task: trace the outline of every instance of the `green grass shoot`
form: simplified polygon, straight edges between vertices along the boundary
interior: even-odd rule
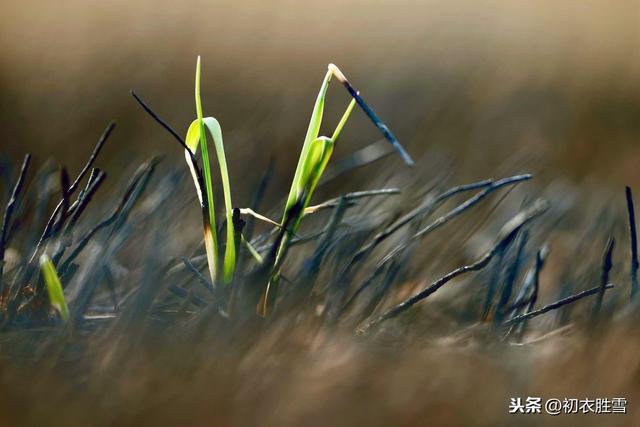
[[[227,232],[224,258],[222,268],[222,277],[224,285],[230,283],[233,278],[236,260],[235,235],[234,226],[232,218],[233,208],[231,198],[231,191],[220,123],[213,117],[203,117],[200,89],[201,72],[200,57],[198,57],[196,68],[195,87],[195,97],[197,117],[191,124],[187,132],[186,144],[194,154],[200,146],[206,190],[204,195],[194,177],[195,184],[200,198],[206,197],[208,209],[208,223],[204,231],[205,244],[212,283],[216,284],[220,268],[219,263],[219,254],[213,186],[206,134],[207,129],[212,137],[220,170],[226,213],[226,228]],[[190,169],[194,175],[189,153],[185,153]]]
[[[293,225],[290,231],[294,233],[297,229],[302,218],[304,210],[307,206],[331,156],[335,144],[355,105],[356,100],[352,99],[331,137],[318,136],[323,116],[326,93],[333,73],[330,68],[325,76],[316,100],[299,159],[285,207],[282,223],[286,223],[286,216],[293,205],[304,195],[305,199],[299,217],[293,220]]]
[[[62,285],[55,267],[48,255],[44,254],[40,258],[40,268],[46,287],[51,306],[56,310],[64,321],[67,321],[69,317],[69,310],[65,300]]]
[[[249,209],[240,209],[241,214],[249,215],[276,226],[289,225],[278,247],[270,278],[263,295],[262,313],[267,314],[270,289],[277,284],[284,255],[291,239],[296,233],[317,186],[325,171],[337,141],[356,104],[360,106],[393,145],[398,147],[406,154],[393,135],[349,83],[343,73],[333,63],[329,65],[315,102],[286,203],[282,219],[279,224]],[[204,238],[210,275],[214,286],[217,282],[222,269],[222,284],[229,284],[233,279],[236,261],[236,242],[230,184],[220,123],[214,117],[204,117],[203,113],[200,88],[201,74],[200,58],[198,56],[195,79],[195,100],[197,117],[188,128],[185,144],[190,152],[185,152],[186,161],[192,173],[203,211]],[[322,122],[327,91],[333,75],[346,87],[352,98],[330,138],[319,135]],[[212,176],[207,140],[207,131],[212,138],[220,171],[225,204],[226,222],[226,242],[223,263],[220,267],[219,247]],[[196,174],[193,156],[200,147],[205,189],[201,188]],[[257,261],[262,264],[263,258],[242,235],[238,241],[243,243]],[[291,209],[297,205],[299,209]]]
[[[306,209],[310,202],[316,187],[325,170],[333,152],[334,146],[341,132],[349,118],[356,103],[356,98],[352,99],[330,138],[325,136],[318,136],[322,122],[326,95],[328,87],[337,67],[330,65],[323,81],[316,99],[307,131],[285,207],[282,224],[290,223],[291,225],[279,247],[273,274],[265,292],[259,311],[261,315],[267,315],[269,308],[269,294],[278,283],[282,258],[292,234],[297,232]],[[287,218],[291,209],[302,197],[302,206],[295,218]]]

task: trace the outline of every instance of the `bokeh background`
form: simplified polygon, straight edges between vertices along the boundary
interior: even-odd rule
[[[634,0],[500,1],[292,1],[213,1],[113,0],[106,2],[71,0],[37,1],[4,3],[0,23],[0,156],[16,161],[30,151],[40,163],[51,158],[75,171],[81,166],[108,121],[115,118],[119,125],[98,166],[122,168],[155,154],[167,154],[170,162],[181,163],[180,149],[134,102],[128,91],[134,89],[177,129],[184,131],[194,116],[193,77],[196,56],[202,54],[204,114],[216,116],[223,126],[234,187],[242,194],[245,183],[256,182],[271,157],[276,157],[276,189],[288,185],[317,90],[329,61],[337,63],[418,160],[435,152],[444,153],[467,179],[477,179],[507,172],[500,165],[520,152],[521,167],[537,174],[541,181],[562,179],[579,185],[640,184],[637,168],[640,161],[640,2]],[[336,152],[337,159],[380,138],[361,112],[353,117]],[[325,130],[330,133],[348,99],[342,87],[331,88]],[[390,158],[384,166],[399,167],[401,162]]]
[[[395,155],[344,175],[319,190],[317,202],[344,192],[393,185],[402,187],[404,195],[364,205],[362,217],[381,223],[418,205],[430,187],[449,185],[532,171],[537,177],[505,201],[501,199],[417,247],[405,280],[394,299],[478,255],[507,220],[539,194],[552,201],[549,219],[536,225],[530,249],[549,241],[553,253],[544,270],[540,303],[556,300],[562,291],[589,288],[599,275],[602,249],[609,234],[619,238],[613,278],[618,302],[627,299],[626,223],[623,186],[628,183],[640,195],[640,0],[349,0],[177,1],[155,0],[35,0],[16,2],[0,1],[0,200],[5,200],[20,159],[28,151],[35,156],[35,168],[64,163],[75,177],[109,120],[119,124],[96,164],[107,171],[107,182],[97,197],[109,203],[94,203],[86,214],[86,227],[103,218],[123,191],[122,184],[141,161],[162,153],[165,157],[125,248],[113,260],[124,278],[118,285],[124,290],[142,283],[160,241],[162,262],[201,249],[200,218],[180,147],[137,106],[128,92],[133,88],[174,127],[183,132],[194,117],[193,83],[196,55],[202,55],[204,111],[222,123],[236,206],[248,206],[272,158],[277,160],[266,215],[278,219],[283,206],[278,201],[288,189],[316,93],[329,62],[336,62],[418,161],[417,168],[409,172]],[[344,422],[378,424],[433,419],[459,425],[471,415],[475,424],[498,425],[509,397],[525,383],[533,392],[572,397],[625,396],[638,407],[637,333],[608,335],[606,345],[582,348],[579,334],[575,344],[500,352],[486,351],[463,353],[419,340],[405,355],[378,362],[368,347],[321,346],[322,336],[298,337],[287,329],[296,349],[273,370],[270,344],[259,343],[244,359],[210,357],[217,338],[198,348],[185,347],[192,361],[206,360],[196,382],[181,375],[185,358],[167,368],[165,358],[121,350],[122,365],[111,359],[120,374],[105,392],[101,378],[112,380],[95,348],[87,353],[98,360],[98,387],[78,398],[63,390],[86,376],[73,374],[50,382],[36,370],[16,371],[4,408],[68,425],[86,410],[92,419],[113,416],[112,401],[134,406],[133,416],[166,423],[172,397],[197,418],[201,413],[237,417],[252,426],[257,418],[273,425],[313,423],[315,414],[346,417]],[[424,304],[410,330],[413,335],[438,339],[456,331],[474,315],[455,305],[469,285]],[[342,135],[334,156],[339,160],[381,138],[371,123],[357,110]],[[349,99],[341,86],[330,87],[324,131],[329,134]],[[57,190],[30,185],[24,206],[27,218],[34,199],[58,198]],[[184,179],[175,187],[167,184],[170,203],[157,196],[176,170]],[[541,331],[554,330],[559,320],[550,315],[541,320]],[[41,228],[36,214],[24,229],[36,238]],[[32,241],[18,235],[14,256]],[[45,405],[42,413],[21,409],[33,402]],[[605,419],[613,425],[625,425],[626,419]],[[112,398],[96,410],[93,400]],[[586,418],[597,426],[603,418]]]

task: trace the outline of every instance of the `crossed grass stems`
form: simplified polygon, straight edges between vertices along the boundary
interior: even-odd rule
[[[364,101],[338,68],[330,63],[317,97],[281,220],[277,222],[248,208],[233,208],[221,127],[214,117],[204,117],[200,93],[201,67],[198,57],[195,81],[196,119],[190,124],[185,140],[163,120],[132,90],[132,95],[149,114],[172,135],[184,149],[185,158],[193,179],[202,213],[205,249],[209,278],[205,278],[194,265],[195,259],[184,258],[182,263],[216,298],[216,306],[227,312],[241,281],[234,280],[240,247],[244,247],[255,260],[256,268],[242,280],[261,282],[255,312],[263,318],[273,313],[278,302],[279,283],[283,280],[282,265],[291,246],[304,240],[297,233],[304,217],[325,209],[335,209],[328,224],[316,237],[323,236],[314,253],[297,280],[298,292],[290,292],[298,303],[308,297],[336,229],[348,207],[357,199],[398,193],[397,188],[350,193],[315,206],[310,205],[315,189],[326,170],[335,145],[355,105],[359,105],[407,165],[412,166],[414,162],[388,128]],[[380,231],[360,247],[327,289],[327,321],[332,324],[345,313],[350,312],[378,277],[384,276],[383,286],[379,286],[360,313],[357,332],[365,335],[384,322],[406,311],[460,275],[484,269],[495,257],[501,259],[516,240],[520,239],[519,248],[523,248],[529,224],[547,210],[547,202],[539,200],[522,210],[503,227],[494,245],[473,263],[460,267],[441,277],[414,295],[376,316],[372,316],[397,271],[413,244],[470,209],[495,191],[529,180],[533,176],[524,174],[497,180],[485,180],[452,188],[425,202]],[[3,276],[5,250],[10,240],[10,230],[16,203],[24,188],[31,157],[26,155],[5,211],[0,238],[0,291],[3,311],[3,326],[9,325],[19,310],[43,296],[43,282],[49,304],[65,322],[71,317],[64,295],[62,277],[73,274],[76,258],[99,231],[111,226],[115,229],[122,226],[150,179],[157,161],[153,160],[142,165],[131,180],[123,197],[112,213],[85,234],[63,262],[63,255],[71,245],[71,231],[105,178],[106,173],[92,166],[115,126],[112,122],[104,132],[86,164],[72,184],[64,167],[60,173],[61,201],[57,204],[27,263],[19,271],[8,286]],[[536,310],[539,275],[548,252],[545,246],[537,252],[535,264],[527,274],[518,295],[513,299],[514,273],[499,290],[489,287],[483,317],[504,328],[507,337],[514,333],[522,335],[529,319],[592,295],[598,296],[592,312],[592,319],[598,318],[605,290],[614,287],[609,282],[614,243],[611,238],[604,253],[601,282],[598,286],[569,296]],[[410,237],[391,249],[376,263],[372,273],[349,295],[350,283],[357,270],[380,244],[409,224],[418,224],[454,196],[476,190],[478,192],[426,226],[415,230]],[[333,76],[345,87],[352,98],[331,136],[319,136],[327,90]],[[638,261],[635,216],[631,191],[627,186],[626,192],[631,246],[631,297],[636,301]],[[221,179],[225,210],[224,220],[217,222],[207,132],[213,142]],[[274,229],[261,240],[276,235],[272,242],[258,248],[244,236],[243,230],[246,216],[269,223]],[[73,317],[81,320],[96,287],[86,287]],[[87,184],[73,203],[69,200],[90,170]],[[225,227],[227,243],[220,245],[218,234]],[[31,283],[38,284],[29,296],[25,289]],[[39,253],[39,275],[34,261]],[[201,165],[196,157],[199,148]],[[228,300],[226,309],[221,300]]]

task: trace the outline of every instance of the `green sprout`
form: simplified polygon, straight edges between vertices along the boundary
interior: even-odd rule
[[[232,217],[233,211],[229,178],[221,127],[218,121],[212,117],[203,118],[200,90],[200,78],[201,72],[200,57],[198,57],[196,66],[195,89],[195,98],[197,117],[189,126],[185,142],[192,153],[185,153],[186,159],[193,176],[200,203],[208,207],[208,222],[205,221],[204,232],[205,246],[212,283],[216,285],[219,272],[219,253],[213,188],[206,134],[206,129],[212,137],[221,174],[226,213],[226,245],[222,270],[223,284],[229,284],[233,278],[236,260],[235,235],[234,226]],[[205,195],[200,188],[192,161],[191,154],[196,152],[200,146],[206,191]]]
[[[269,295],[276,292],[280,274],[280,269],[283,257],[292,235],[297,231],[319,181],[323,174],[331,157],[335,145],[341,132],[350,116],[357,101],[355,97],[351,100],[331,137],[319,136],[320,129],[322,122],[326,95],[332,76],[337,75],[341,82],[347,80],[335,65],[330,64],[326,73],[315,102],[311,117],[285,207],[281,224],[291,224],[279,247],[272,276],[267,286],[258,312],[263,316],[268,314],[270,301],[275,297]],[[296,203],[301,203],[301,207],[296,211],[296,218],[289,218],[290,212]]]
[[[286,202],[282,220],[278,223],[247,208],[235,210],[240,214],[248,215],[282,229],[283,236],[276,248],[275,257],[270,268],[269,279],[263,293],[262,301],[258,308],[259,314],[266,315],[275,299],[282,264],[291,239],[296,233],[304,216],[312,212],[314,208],[307,209],[317,186],[325,171],[337,141],[356,104],[357,103],[399,153],[408,165],[413,165],[413,161],[388,128],[362,99],[337,66],[330,63],[316,99],[295,172]],[[195,98],[197,118],[189,126],[184,144],[186,160],[191,172],[202,209],[205,247],[212,284],[215,286],[222,269],[222,283],[227,285],[232,281],[236,265],[236,242],[243,244],[260,264],[264,264],[264,259],[258,252],[241,234],[236,235],[230,185],[220,123],[214,117],[203,117],[200,89],[201,72],[200,57],[197,58],[195,85]],[[336,127],[331,137],[319,135],[323,117],[326,94],[331,80],[334,75],[347,90],[352,98]],[[220,171],[225,204],[226,222],[226,243],[222,266],[220,266],[219,248],[212,177],[207,140],[207,131],[212,138]],[[195,155],[200,148],[203,173],[200,175]]]
[[[67,321],[69,317],[69,310],[65,300],[62,285],[55,267],[48,255],[44,254],[40,258],[40,267],[48,293],[50,304],[59,314],[64,321]]]

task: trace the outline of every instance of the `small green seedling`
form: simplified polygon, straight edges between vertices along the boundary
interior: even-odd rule
[[[64,321],[67,321],[69,317],[69,310],[65,300],[62,285],[55,267],[48,255],[44,254],[40,258],[40,266],[42,275],[47,289],[49,300],[51,305],[59,314]]]
[[[280,276],[281,264],[292,234],[297,231],[317,185],[325,170],[332,154],[334,146],[356,103],[360,106],[385,137],[399,153],[407,165],[413,166],[413,160],[384,123],[378,117],[372,109],[366,104],[341,71],[333,64],[329,64],[328,68],[318,94],[313,110],[285,207],[282,224],[291,224],[279,247],[272,276],[266,288],[258,310],[259,314],[263,316],[267,315],[274,301]],[[353,97],[331,137],[319,136],[323,115],[326,95],[330,81],[334,75]],[[301,206],[295,218],[289,218],[292,207],[301,201]]]
[[[314,192],[328,164],[339,136],[357,103],[399,153],[408,165],[413,165],[413,161],[388,128],[362,99],[343,74],[335,65],[330,63],[316,100],[286,203],[281,223],[277,223],[247,208],[236,210],[240,214],[251,215],[258,219],[279,227],[287,226],[277,250],[269,281],[264,291],[258,312],[266,315],[276,294],[282,262],[291,238],[297,231],[309,205]],[[250,252],[259,263],[264,263],[263,258],[241,235],[237,236],[234,223],[230,184],[220,124],[214,117],[203,117],[200,90],[200,78],[201,74],[200,57],[198,57],[196,68],[195,87],[196,118],[188,128],[185,143],[185,158],[192,174],[199,200],[203,210],[204,239],[210,275],[215,287],[222,269],[222,284],[229,284],[233,279],[236,261],[236,241],[246,245]],[[319,136],[327,90],[333,75],[342,83],[353,98],[336,127],[331,137]],[[215,205],[207,140],[207,131],[213,140],[221,176],[225,204],[226,222],[226,243],[222,268],[220,266]],[[195,156],[200,147],[204,180],[198,173]]]
[[[192,174],[201,205],[205,197],[208,210],[208,222],[204,221],[204,237],[210,275],[212,282],[215,286],[219,272],[219,254],[213,189],[206,134],[207,129],[212,137],[221,174],[225,204],[227,237],[222,272],[224,285],[230,283],[234,274],[236,260],[235,233],[232,217],[233,211],[229,178],[220,124],[214,117],[203,118],[200,90],[200,77],[201,73],[200,56],[197,60],[195,83],[195,98],[197,118],[189,126],[185,142],[191,153],[186,152],[185,157]],[[199,145],[201,151],[206,191],[205,195],[200,187],[197,178],[191,155],[197,151]]]

